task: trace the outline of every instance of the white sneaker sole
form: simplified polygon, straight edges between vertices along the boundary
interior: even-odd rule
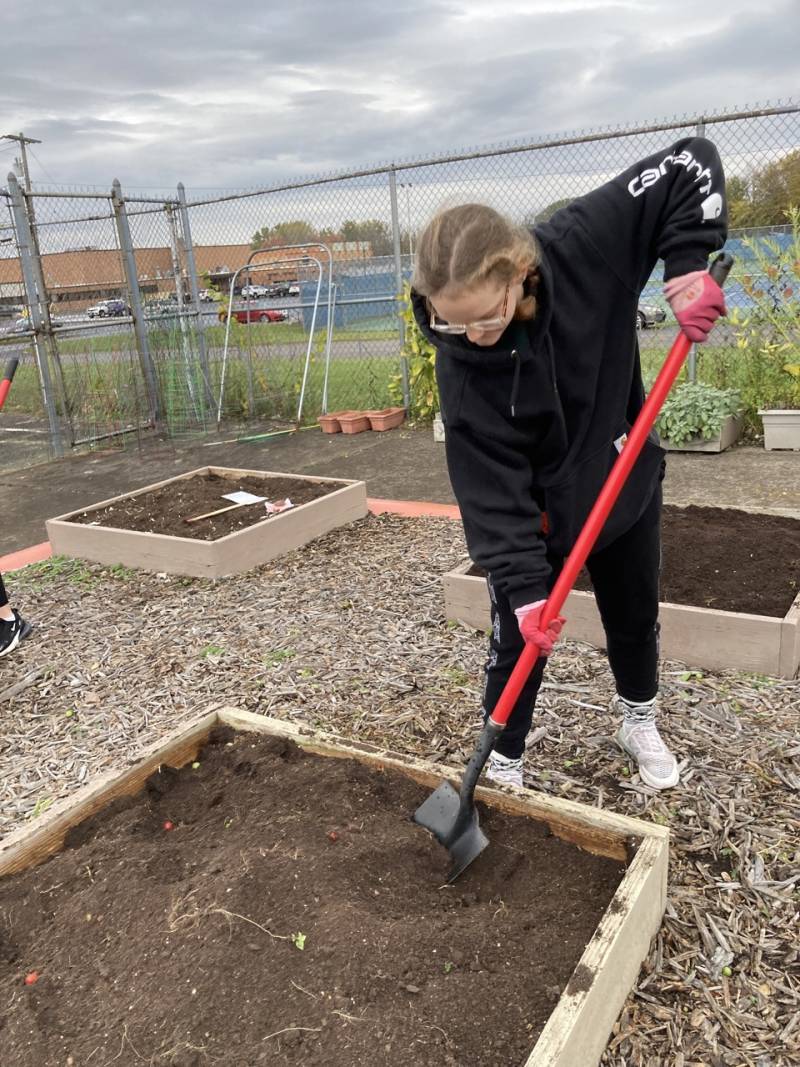
[[[673,772],[668,778],[662,779],[657,778],[649,773],[646,768],[642,767],[636,755],[623,741],[618,732],[615,736],[615,741],[622,750],[627,755],[636,762],[639,774],[643,782],[652,788],[662,790],[674,787],[679,784],[680,778],[677,762],[673,756]]]
[[[20,633],[18,632],[14,637],[10,644],[4,649],[0,653],[0,658],[1,658],[14,650],[19,646],[20,640]]]
[[[485,773],[486,780],[496,786],[509,786],[515,788],[525,788],[521,777],[519,781],[513,781],[506,778],[498,777],[493,776],[489,770],[487,769]]]

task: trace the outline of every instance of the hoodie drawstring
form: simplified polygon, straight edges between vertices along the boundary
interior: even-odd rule
[[[511,394],[510,401],[510,406],[511,416],[515,418],[515,405],[518,394],[521,362],[517,349],[511,351],[511,357],[514,363],[514,371]]]

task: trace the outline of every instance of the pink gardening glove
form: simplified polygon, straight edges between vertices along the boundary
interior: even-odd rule
[[[688,338],[693,342],[699,343],[707,340],[711,328],[719,316],[727,314],[723,292],[707,271],[695,271],[671,279],[664,285],[664,293],[680,326]]]
[[[543,655],[548,656],[552,651],[555,643],[566,620],[558,615],[548,624],[546,631],[540,629],[541,614],[546,601],[542,600],[537,602],[519,607],[515,611],[521,633],[526,643],[535,644]]]

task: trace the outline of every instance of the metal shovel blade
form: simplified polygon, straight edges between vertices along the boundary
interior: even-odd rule
[[[453,864],[447,879],[450,884],[474,861],[489,844],[489,840],[480,829],[477,810],[470,797],[467,803],[463,803],[460,795],[449,782],[443,782],[415,812],[413,818],[415,822],[431,832],[442,845],[449,851]]]

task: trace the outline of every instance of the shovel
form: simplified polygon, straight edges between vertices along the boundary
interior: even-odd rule
[[[538,658],[540,650],[532,643],[527,642],[493,711],[486,722],[464,773],[460,793],[447,781],[441,784],[414,813],[413,820],[431,832],[450,853],[452,865],[447,881],[452,883],[481,853],[490,842],[480,828],[478,814],[474,801],[475,786],[489,757]],[[604,524],[616,501],[659,413],[662,405],[689,352],[692,343],[682,331],[674,342],[662,368],[567,559],[541,614],[540,629],[546,631],[549,624],[559,613]],[[732,257],[724,252],[716,258],[710,270],[711,277],[722,287],[733,263]]]

